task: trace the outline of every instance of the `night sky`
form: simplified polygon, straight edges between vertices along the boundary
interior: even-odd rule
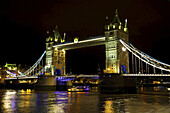
[[[170,64],[170,55],[169,48],[170,36],[170,0],[105,0],[0,0],[0,37],[1,41],[0,46],[0,66],[6,63],[13,63],[31,65],[38,59],[45,49],[45,38],[48,37],[47,30],[52,31],[57,24],[62,37],[64,32],[66,33],[66,40],[72,40],[76,36],[82,39],[92,36],[104,35],[104,31],[105,19],[108,15],[110,22],[113,19],[116,8],[118,11],[119,17],[122,23],[124,23],[124,19],[128,18],[128,22],[129,34],[130,42],[139,49],[148,54],[154,57],[159,60]]]

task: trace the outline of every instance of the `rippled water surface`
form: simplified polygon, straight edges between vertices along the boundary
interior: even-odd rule
[[[170,100],[170,96],[153,95],[139,94],[100,94],[96,92],[83,93],[73,92],[72,93],[56,91],[36,91],[28,89],[26,90],[8,90],[0,89],[0,113],[97,113],[101,112],[106,113],[170,113],[170,106],[169,102]]]

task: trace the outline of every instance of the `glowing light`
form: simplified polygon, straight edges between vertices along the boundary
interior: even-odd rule
[[[121,23],[120,21],[119,29],[121,29]]]
[[[52,41],[53,39],[51,36],[50,40]]]
[[[101,38],[90,39],[88,40],[78,41],[78,43],[83,43],[93,41],[101,40],[105,40],[105,37],[99,37]],[[70,45],[76,44],[74,42],[73,43],[69,43],[57,45],[53,46],[54,47],[58,47]]]
[[[64,43],[66,41],[63,39],[61,39],[61,43]]]
[[[122,51],[124,51],[125,53],[126,49],[125,47],[124,47],[122,47]]]
[[[57,40],[59,39],[55,38],[55,42],[59,41]]]
[[[108,29],[109,31],[110,27],[108,24]]]
[[[170,74],[165,74],[161,75],[157,74],[125,74],[122,76],[170,76]]]
[[[127,28],[124,28],[124,31],[127,32]]]
[[[46,38],[46,41],[49,42],[49,38]]]
[[[65,51],[66,50],[62,49],[62,52],[65,53]]]
[[[78,43],[78,38],[76,38],[78,37],[74,38],[74,43]]]
[[[71,89],[68,89],[68,91],[71,91]]]
[[[115,25],[113,25],[114,30],[115,29]]]
[[[108,113],[112,113],[114,110],[113,106],[113,102],[111,101],[105,101],[105,106],[104,104],[105,111],[104,112]]]
[[[170,88],[167,88],[168,91],[170,91]]]

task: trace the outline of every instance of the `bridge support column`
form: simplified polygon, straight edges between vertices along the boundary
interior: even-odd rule
[[[111,25],[106,25],[105,28],[106,28],[105,35],[105,44],[106,62],[106,69],[103,71],[106,73],[129,73],[129,53],[126,49],[119,41],[119,39],[121,39],[127,43],[128,43],[129,39],[129,37],[127,29],[127,19],[125,22],[125,30],[123,27],[118,16],[118,13],[116,12],[115,16],[112,23],[109,24]]]
[[[52,91],[56,91],[56,77],[55,76],[51,76],[47,75],[49,76],[41,75],[43,76],[38,76],[38,80],[36,85],[35,88],[37,90],[45,90]]]

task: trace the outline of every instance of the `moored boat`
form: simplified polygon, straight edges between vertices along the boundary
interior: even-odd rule
[[[73,86],[73,87],[68,89],[68,92],[88,92],[89,90],[89,86]]]

